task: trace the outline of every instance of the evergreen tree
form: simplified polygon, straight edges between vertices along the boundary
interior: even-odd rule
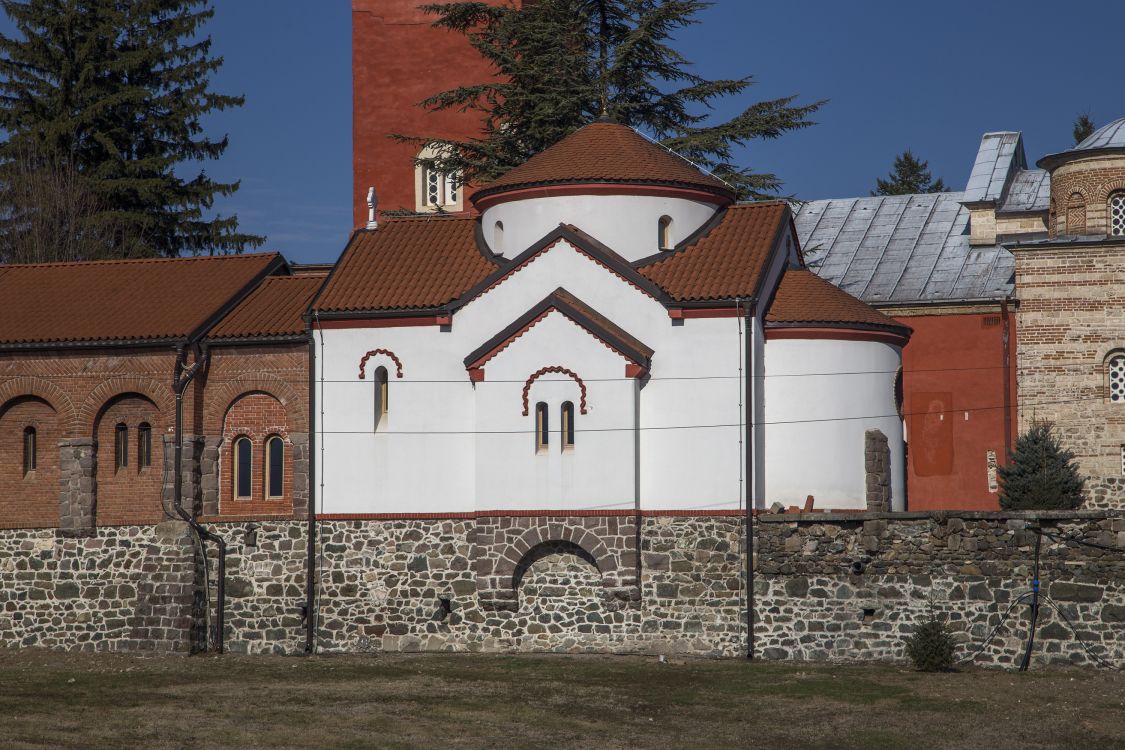
[[[1076,118],[1073,127],[1072,133],[1075,145],[1079,144],[1092,134],[1096,130],[1096,126],[1088,113],[1081,113]]]
[[[885,180],[877,178],[877,189],[871,192],[871,196],[888,195],[899,195],[946,192],[948,189],[941,178],[932,180],[927,162],[916,158],[909,149],[895,158],[893,170]]]
[[[1062,448],[1049,422],[1039,421],[1033,423],[1027,432],[1019,436],[1008,465],[999,467],[1001,508],[1012,510],[1062,510],[1078,508],[1083,501],[1084,480],[1079,475],[1073,452]]]
[[[208,77],[222,65],[222,59],[210,56],[211,39],[200,35],[202,26],[214,13],[206,0],[0,0],[18,33],[0,37],[0,126],[9,138],[0,148],[0,170],[11,171],[19,153],[37,153],[43,165],[66,164],[75,169],[99,208],[95,222],[114,229],[113,255],[236,252],[262,243],[262,238],[240,232],[236,216],[208,216],[217,196],[230,196],[239,184],[212,180],[204,171],[184,177],[184,164],[219,158],[227,147],[227,138],[214,140],[204,135],[200,119],[211,112],[241,105],[244,98],[217,94],[210,90]],[[35,207],[4,206],[5,214],[21,214]]]
[[[491,80],[446,91],[421,103],[432,110],[470,110],[482,113],[483,136],[459,142],[414,134],[395,136],[418,144],[431,143],[445,149],[434,165],[445,172],[461,171],[467,181],[488,181],[506,172],[599,116],[639,129],[729,183],[744,198],[763,197],[780,189],[781,181],[774,175],[734,165],[733,149],[755,139],[771,139],[814,124],[809,118],[824,102],[795,106],[795,96],[757,102],[726,122],[712,122],[706,112],[718,100],[743,93],[752,83],[752,77],[711,81],[689,71],[690,63],[669,44],[674,31],[698,22],[695,16],[711,4],[702,0],[538,0],[519,9],[509,5],[497,7],[480,2],[453,2],[423,6],[436,17],[435,25],[463,34],[496,72]]]

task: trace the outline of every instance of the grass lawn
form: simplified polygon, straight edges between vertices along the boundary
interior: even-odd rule
[[[673,659],[669,664],[642,657],[434,655],[279,657],[151,657],[63,654],[30,650],[0,650],[0,733],[3,747],[285,748],[446,747],[554,748],[657,747],[852,748],[1125,748],[1125,674],[1056,668],[1028,672],[970,671],[948,674],[921,674],[893,667]]]

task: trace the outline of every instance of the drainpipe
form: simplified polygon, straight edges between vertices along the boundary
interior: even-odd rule
[[[316,469],[316,369],[317,365],[316,360],[315,337],[311,323],[307,323],[309,338],[309,404],[308,418],[310,427],[308,442],[308,495],[306,557],[306,598],[305,605],[306,633],[305,654],[312,654],[315,649],[316,626],[315,605],[316,583],[316,563],[315,559],[316,545],[315,473]]]
[[[183,346],[178,347],[174,382],[175,402],[173,506],[176,512],[201,538],[216,543],[218,550],[218,570],[217,591],[216,632],[215,636],[216,650],[221,655],[224,651],[225,578],[226,568],[226,543],[222,538],[210,532],[198,523],[192,514],[185,510],[182,505],[182,495],[183,473],[182,467],[183,437],[183,396],[187,388],[208,359],[210,353],[196,341],[191,344],[194,356],[194,362],[189,368],[185,364],[185,352]]]
[[[747,310],[744,323],[746,332],[744,399],[746,411],[745,427],[746,433],[745,445],[747,474],[745,512],[746,553],[747,623],[747,660],[753,660],[755,655],[754,610],[755,605],[754,592],[754,509],[756,497],[755,447],[756,443],[755,420],[755,389],[757,380],[754,374],[753,366],[755,362],[753,357],[755,304]]]
[[[1006,464],[1012,448],[1012,423],[1011,354],[1011,319],[1007,297],[1001,301],[1002,325],[1003,371],[1003,383],[1004,449],[1003,463]]]

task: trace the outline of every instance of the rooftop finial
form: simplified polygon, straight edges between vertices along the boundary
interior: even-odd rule
[[[368,215],[368,219],[366,227],[369,230],[377,229],[378,224],[376,219],[377,199],[375,188],[373,186],[368,189],[367,197]]]

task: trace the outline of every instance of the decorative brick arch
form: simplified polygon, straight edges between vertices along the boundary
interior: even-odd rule
[[[170,387],[159,383],[153,379],[134,375],[112,377],[104,381],[92,390],[85,400],[79,412],[79,425],[84,434],[93,435],[96,420],[110,401],[115,397],[135,392],[155,403],[165,427],[171,426],[174,419],[174,399]]]
[[[80,433],[77,413],[70,398],[55,384],[45,379],[34,376],[20,376],[0,383],[0,415],[4,412],[8,404],[15,399],[27,396],[40,399],[48,403],[54,410],[57,416],[59,428],[64,437],[77,437]]]
[[[524,385],[522,393],[522,415],[529,416],[529,398],[530,390],[535,381],[543,375],[551,373],[557,373],[566,375],[571,378],[578,384],[580,391],[580,414],[587,415],[587,391],[586,384],[576,373],[569,369],[561,366],[549,366],[540,369],[528,378]]]
[[[1115,193],[1125,191],[1125,178],[1118,178],[1120,179],[1111,180],[1099,185],[1092,202],[1101,205],[1103,210],[1107,209],[1110,196]]]
[[[373,357],[379,355],[383,355],[389,358],[394,362],[396,369],[396,377],[400,379],[403,378],[403,368],[402,363],[398,356],[390,350],[381,348],[367,352],[361,359],[359,365],[359,379],[365,379],[365,370],[368,360]]]
[[[307,396],[303,396],[289,383],[278,376],[267,373],[247,373],[222,383],[214,392],[205,394],[204,429],[208,435],[220,435],[223,430],[223,422],[228,411],[240,398],[248,394],[258,392],[271,396],[281,403],[285,410],[289,428],[293,432],[308,432],[307,408],[301,408],[307,404]]]
[[[477,587],[481,605],[486,609],[513,610],[518,609],[518,588],[522,562],[544,544],[562,542],[573,544],[591,557],[602,578],[602,585],[607,598],[618,603],[640,601],[637,585],[637,518],[630,517],[522,517],[499,516],[478,518],[474,535],[473,555],[477,577]]]

